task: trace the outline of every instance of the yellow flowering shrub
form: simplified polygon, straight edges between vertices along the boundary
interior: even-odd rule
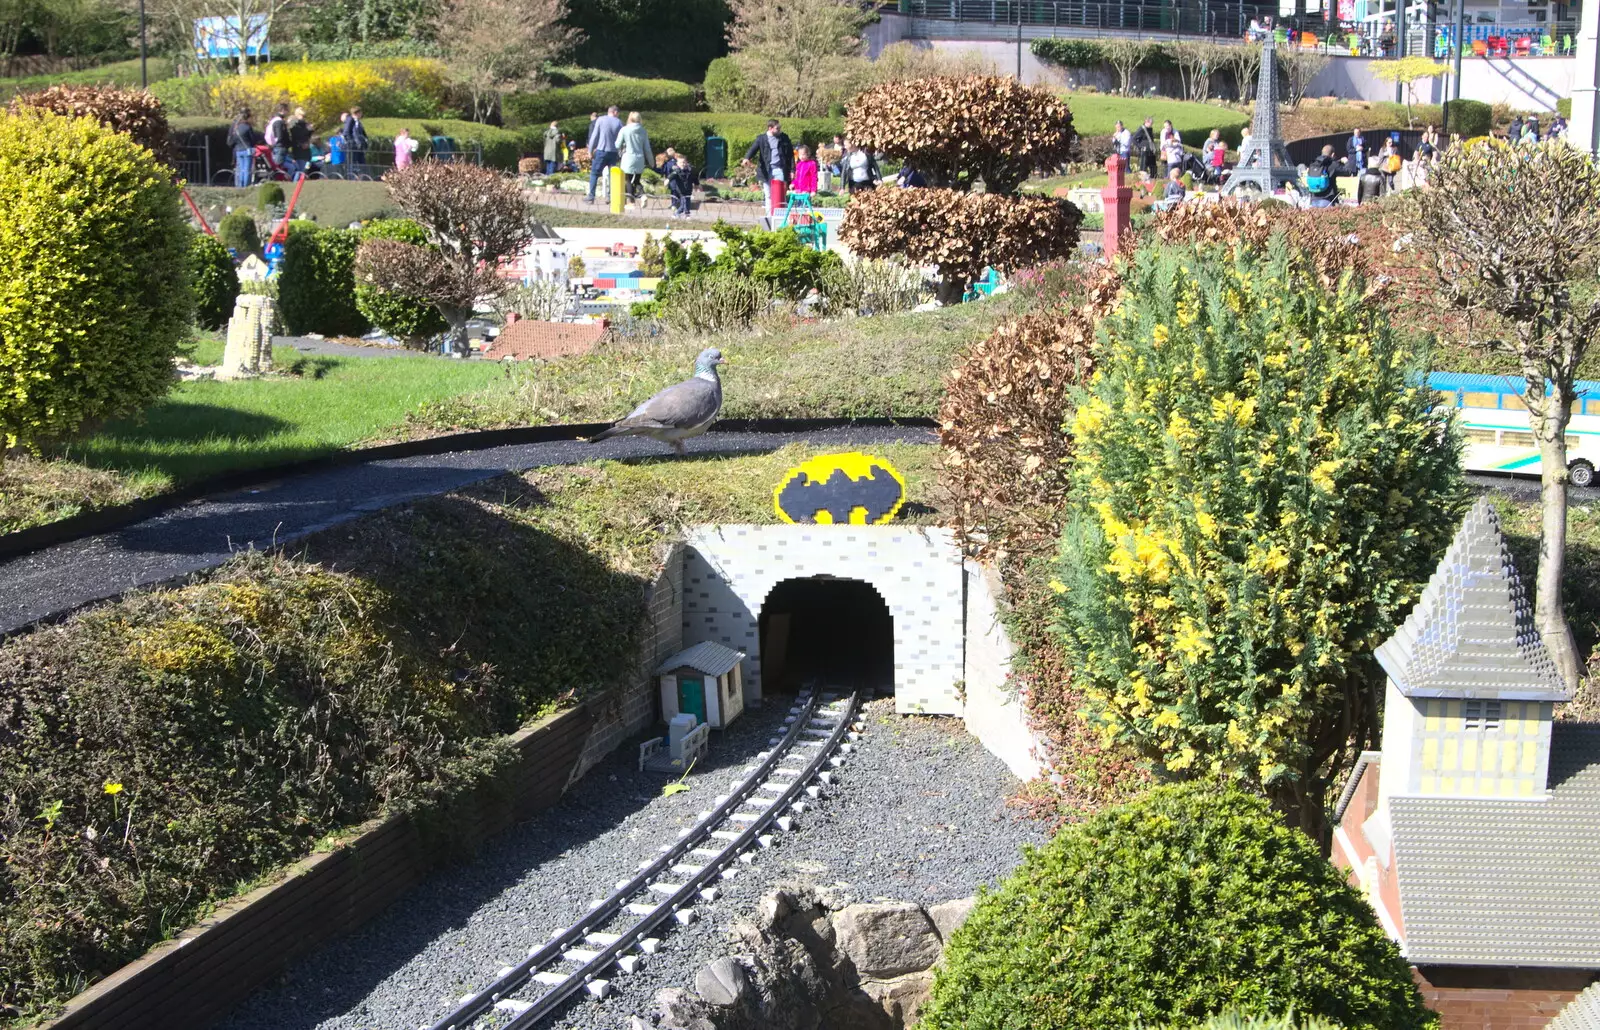
[[[362,106],[367,117],[436,115],[446,106],[449,86],[442,62],[418,57],[367,61],[272,63],[258,74],[219,79],[210,90],[216,112],[227,116],[246,106],[262,117],[258,129],[264,127],[265,113],[280,102],[305,108],[308,120],[322,132],[337,131],[337,115],[353,106]]]
[[[1126,273],[1119,305],[1103,322],[1095,375],[1069,426],[1076,445],[1068,526],[1057,571],[1063,637],[1093,718],[1107,736],[1128,741],[1170,776],[1223,775],[1265,788],[1315,828],[1334,764],[1352,743],[1375,743],[1381,676],[1370,654],[1411,604],[1455,526],[1461,494],[1457,442],[1416,374],[1421,356],[1405,351],[1352,274],[1331,292],[1318,283],[1315,269],[1279,236],[1262,251],[1206,243],[1142,250]]]

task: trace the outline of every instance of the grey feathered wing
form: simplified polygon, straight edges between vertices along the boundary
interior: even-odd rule
[[[722,401],[720,383],[696,377],[666,388],[642,403],[625,417],[591,439],[597,441],[619,435],[648,435],[668,438],[700,428],[710,423],[718,414]]]

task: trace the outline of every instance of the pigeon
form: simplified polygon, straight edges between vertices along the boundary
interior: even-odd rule
[[[698,355],[694,377],[663,389],[641,404],[626,416],[590,439],[591,443],[617,436],[642,435],[670,444],[679,455],[686,454],[682,440],[705,432],[718,415],[722,404],[722,387],[715,367],[725,362],[719,349],[707,348]]]

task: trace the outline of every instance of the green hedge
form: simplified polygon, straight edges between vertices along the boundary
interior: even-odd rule
[[[190,287],[194,300],[194,316],[196,324],[205,329],[217,329],[226,324],[231,316],[240,287],[236,270],[227,248],[216,236],[198,232],[193,235],[187,257]]]
[[[1467,99],[1448,100],[1445,106],[1447,111],[1450,133],[1464,139],[1491,134],[1493,127],[1494,119],[1491,105],[1479,101]]]
[[[219,222],[216,228],[217,234],[224,248],[232,250],[239,259],[260,254],[262,249],[258,228],[252,210],[240,208],[228,213]]]
[[[1564,118],[1570,119],[1572,110],[1572,98],[1563,98],[1558,100],[1556,106],[1556,110],[1559,115]]]
[[[1093,68],[1101,64],[1105,58],[1100,43],[1092,40],[1049,38],[1039,38],[1030,42],[1030,52],[1040,60],[1070,68]]]
[[[683,113],[647,111],[640,115],[655,152],[660,153],[670,146],[687,155],[698,168],[704,168],[705,142],[707,135],[716,135],[728,140],[729,168],[735,167],[753,141],[765,131],[768,119],[766,115],[715,113]],[[781,120],[783,128],[797,146],[803,143],[815,146],[844,131],[843,118],[791,118]],[[561,129],[575,135],[587,131],[588,118],[584,116],[561,121]]]
[[[1064,830],[1045,847],[1028,850],[1019,869],[996,891],[985,895],[950,940],[920,1030],[1126,1030],[1131,1026],[1192,1026],[1219,1012],[1325,1018],[1346,1030],[1420,1030],[1437,1025],[1437,1016],[1426,1009],[1406,963],[1361,895],[1302,832],[1288,828],[1264,799],[1207,783],[1162,787]]]
[[[353,266],[362,233],[358,230],[324,228],[308,222],[293,221],[284,246],[284,255],[279,278],[279,308],[287,333],[301,335],[314,332],[327,336],[360,336],[371,327],[356,304]]]
[[[431,153],[431,136],[452,137],[458,145],[467,146],[477,143],[482,145],[485,165],[505,170],[514,170],[520,157],[530,151],[521,134],[493,126],[462,120],[430,118],[370,118],[364,120],[370,143],[388,148],[401,128],[407,128],[420,145],[415,156],[420,160]]]
[[[617,105],[625,116],[628,111],[693,111],[696,106],[695,89],[689,84],[668,79],[616,78],[567,87],[513,95],[504,99],[503,108],[507,125],[520,128],[546,125],[551,121],[581,115],[586,119],[590,112],[604,112],[609,105]]]

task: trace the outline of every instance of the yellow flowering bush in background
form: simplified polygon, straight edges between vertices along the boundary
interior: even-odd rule
[[[449,84],[442,61],[423,58],[399,58],[382,60],[323,62],[291,62],[270,64],[258,74],[220,78],[209,88],[213,113],[230,117],[245,106],[259,115],[257,129],[264,128],[265,115],[278,103],[304,107],[311,123],[321,131],[336,131],[338,115],[352,106],[362,106],[366,117],[435,117],[448,107]]]
[[[1057,570],[1061,633],[1095,721],[1108,737],[1129,741],[1168,777],[1222,775],[1264,789],[1314,833],[1320,830],[1326,789],[1352,748],[1376,743],[1381,676],[1371,654],[1411,605],[1456,525],[1462,498],[1457,440],[1422,384],[1420,355],[1408,353],[1389,330],[1380,298],[1362,298],[1363,284],[1352,274],[1332,293],[1318,285],[1314,268],[1279,235],[1262,252],[1213,244],[1146,248],[1131,263],[1117,308],[1103,321],[1096,372],[1069,426],[1076,442],[1070,515]]]

